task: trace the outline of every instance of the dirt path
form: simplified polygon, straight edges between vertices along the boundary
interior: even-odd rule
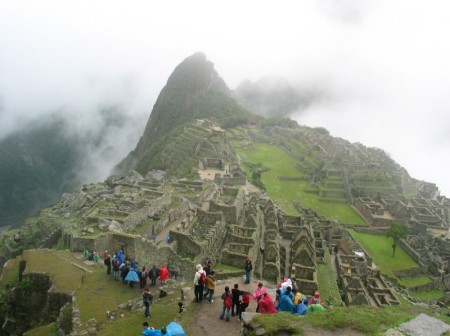
[[[230,323],[219,319],[223,305],[221,298],[221,296],[224,291],[225,286],[233,287],[236,282],[239,286],[239,289],[249,291],[251,294],[255,289],[258,282],[253,282],[245,285],[242,278],[237,278],[235,279],[228,279],[216,286],[214,297],[214,302],[210,303],[205,299],[200,303],[191,302],[187,308],[188,309],[195,309],[196,317],[194,324],[189,329],[191,335],[214,336],[235,336],[240,334],[241,323],[236,316],[230,318]],[[256,312],[256,302],[251,298],[250,304],[246,311],[251,312]]]

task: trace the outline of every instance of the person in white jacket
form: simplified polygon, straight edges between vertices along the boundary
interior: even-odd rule
[[[203,297],[204,285],[202,281],[201,282],[202,277],[202,273],[205,278],[206,274],[201,264],[198,264],[196,267],[197,270],[194,277],[194,286],[195,302],[199,303],[202,302]]]

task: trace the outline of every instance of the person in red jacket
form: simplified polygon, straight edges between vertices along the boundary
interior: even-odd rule
[[[249,306],[250,302],[250,296],[249,292],[245,291],[243,291],[242,294],[242,299],[240,302],[239,312],[239,316],[238,319],[241,320],[242,316],[242,312],[245,312],[245,309]]]
[[[169,272],[165,265],[162,265],[162,266],[159,273],[159,277],[162,285],[167,284],[167,281],[169,277]]]
[[[259,302],[259,312],[262,314],[271,314],[278,313],[277,309],[275,307],[274,303],[272,299],[268,293],[264,293],[262,298]]]

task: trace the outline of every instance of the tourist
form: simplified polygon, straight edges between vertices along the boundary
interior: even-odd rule
[[[257,302],[257,305],[256,312],[259,312],[259,301],[262,299],[263,295],[267,293],[266,289],[264,287],[263,289],[263,284],[260,282],[257,287],[255,291],[254,291],[252,295],[253,299]]]
[[[271,297],[268,293],[264,293],[258,303],[258,308],[257,308],[261,314],[273,314],[278,312]]]
[[[206,273],[205,273],[201,264],[199,264],[195,266],[197,270],[194,276],[194,286],[195,302],[200,303],[202,303],[201,302],[203,298],[204,282],[202,279],[205,278],[206,281]]]
[[[220,314],[220,318],[222,321],[225,317],[225,321],[229,322],[230,320],[230,312],[232,304],[232,295],[228,286],[225,287],[225,292],[223,293],[221,297],[223,301],[223,307],[221,315]]]
[[[141,289],[145,288],[147,280],[147,275],[148,277],[147,271],[145,267],[146,266],[143,266],[141,272],[140,270],[139,277],[140,287]]]
[[[147,336],[161,336],[163,335],[161,331],[149,326],[148,322],[143,322],[143,328],[142,335]]]
[[[295,314],[298,315],[304,316],[307,312],[308,306],[308,299],[305,299],[301,301],[297,306]]]
[[[307,298],[299,291],[297,291],[294,296],[294,305],[297,305],[301,303],[306,299],[307,301]]]
[[[87,260],[89,259],[90,253],[88,249],[86,248],[84,248],[83,253],[84,258]]]
[[[119,263],[116,257],[114,256],[112,263],[113,275],[113,276],[115,280],[119,280],[120,274]]]
[[[106,257],[104,259],[104,265],[106,265],[107,269],[106,273],[109,274],[111,274],[111,259],[110,255],[106,255]]]
[[[323,303],[320,297],[319,291],[318,293],[316,290],[313,294],[313,296],[309,301],[309,305],[313,304],[315,299],[317,300],[320,305],[323,305]]]
[[[207,280],[208,298],[208,302],[211,303],[213,302],[213,297],[215,289],[216,282],[215,277],[215,271],[211,271],[209,275],[207,275]]]
[[[206,264],[203,267],[204,272],[205,270],[206,275],[209,275],[212,270],[212,261],[210,260],[208,260]]]
[[[234,284],[234,288],[231,290],[232,296],[232,303],[231,314],[232,316],[239,315],[240,297],[242,294],[238,287],[239,287],[238,284]],[[235,313],[236,310],[236,315]]]
[[[99,256],[97,252],[95,250],[93,253],[93,258],[92,256],[93,261],[97,263],[100,257]]]
[[[167,284],[167,280],[168,280],[170,274],[168,269],[167,269],[165,265],[162,265],[162,266],[159,272],[159,276],[161,283],[161,285],[163,285]]]
[[[251,272],[253,268],[251,260],[247,256],[245,263],[245,268],[244,266],[245,272],[245,276],[246,276],[245,280],[245,284],[249,284],[250,282],[250,278]]]
[[[280,295],[279,303],[277,309],[280,312],[289,312],[294,313],[296,312],[296,308],[293,302],[291,295],[291,287],[287,287],[286,291],[284,294]]]
[[[120,266],[119,268],[121,273],[121,277],[123,282],[124,285],[126,282],[125,278],[126,278],[130,270],[129,264],[127,262],[123,262]]]
[[[153,296],[149,288],[146,288],[143,294],[143,302],[145,309],[145,310],[144,314],[146,318],[149,318],[150,316],[150,306],[153,302]]]
[[[155,286],[156,284],[156,279],[158,278],[160,271],[156,266],[157,265],[153,265],[151,270],[149,272],[149,277],[151,281],[151,286]]]
[[[326,309],[320,304],[318,299],[314,298],[313,301],[313,303],[308,305],[307,312],[310,313],[318,312],[323,311]]]
[[[292,279],[292,291],[295,293],[297,293],[299,290],[297,283],[296,278],[292,278],[291,281]]]
[[[119,264],[120,266],[123,262],[124,264],[125,258],[125,257],[123,249],[120,249],[117,254],[117,258],[119,262]]]
[[[243,291],[242,294],[242,299],[240,303],[239,312],[239,318],[237,319],[241,320],[242,316],[242,313],[245,312],[246,308],[249,306],[250,302],[250,297],[249,292],[245,291]]]
[[[130,288],[134,288],[134,283],[139,283],[139,277],[136,269],[134,268],[130,268],[128,273],[125,278],[125,281],[129,281],[128,282]]]

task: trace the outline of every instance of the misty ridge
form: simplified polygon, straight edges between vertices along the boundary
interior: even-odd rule
[[[99,90],[95,93],[86,92],[86,101],[71,100],[62,107],[51,112],[34,115],[33,111],[8,119],[2,104],[0,104],[0,119],[3,125],[0,137],[0,154],[2,159],[0,166],[0,183],[2,187],[0,194],[0,226],[19,226],[25,218],[35,216],[39,210],[55,203],[64,192],[71,193],[86,183],[102,181],[112,173],[114,167],[133,150],[142,134],[151,110],[151,106],[138,110],[135,106],[144,106],[146,102],[129,93],[127,87],[123,87],[123,92],[117,87],[111,99],[113,103],[108,104],[105,97]],[[306,94],[292,87],[286,79],[280,76],[266,76],[253,83],[249,80],[244,80],[231,94],[239,103],[253,113],[266,117],[285,117],[310,105],[319,95],[310,93]],[[77,92],[78,97],[82,97],[82,92]],[[120,98],[122,92],[126,99]]]
[[[64,192],[72,192],[85,183],[103,180],[110,172],[113,166],[125,156],[135,144],[142,131],[145,121],[140,114],[129,114],[121,105],[109,106],[105,105],[93,110],[89,115],[75,114],[76,108],[72,107],[72,112],[62,109],[43,115],[38,118],[21,118],[20,128],[0,140],[0,183],[2,187],[0,193],[0,226],[17,226],[26,218],[36,215],[40,209],[55,203]]]

